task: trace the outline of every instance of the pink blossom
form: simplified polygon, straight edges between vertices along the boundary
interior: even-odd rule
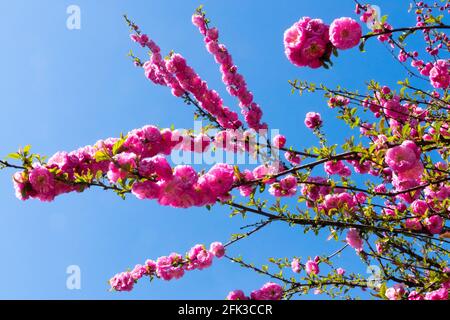
[[[308,65],[312,68],[316,68],[320,66],[321,66],[321,62],[318,60],[324,55],[326,48],[326,42],[324,41],[319,37],[312,37],[308,39],[307,39],[303,45],[301,52],[303,56],[308,62],[309,60]]]
[[[186,268],[189,270],[197,269],[201,270],[211,266],[213,259],[214,255],[209,251],[202,245],[197,245],[192,248],[191,249],[188,254],[189,263]]]
[[[159,197],[160,191],[160,187],[157,183],[150,181],[145,181],[143,182],[135,182],[132,187],[132,193],[139,199],[158,199]]]
[[[335,19],[330,26],[329,32],[330,36],[330,40],[333,45],[338,49],[344,50],[352,48],[358,45],[362,35],[362,31],[361,27],[358,22],[353,19],[346,17],[342,17],[344,18]]]
[[[147,266],[144,266],[139,264],[137,265],[136,265],[134,269],[131,271],[131,275],[134,280],[138,280],[143,277],[143,276],[147,274],[148,270],[147,271]]]
[[[25,200],[29,199],[30,195],[30,190],[26,189],[31,189],[29,185],[29,182],[24,175],[24,173],[20,172],[16,172],[13,176],[12,180],[14,185],[15,193],[16,197],[20,200]]]
[[[111,279],[109,281],[111,288],[115,290],[116,291],[131,291],[133,288],[134,284],[134,280],[130,272],[123,272],[119,274],[117,274]]]
[[[289,175],[284,178],[278,183],[272,183],[269,189],[269,193],[276,197],[289,197],[295,195],[297,190],[297,179],[294,175]]]
[[[216,257],[219,258],[223,257],[225,254],[225,249],[222,243],[220,242],[215,242],[211,243],[209,251]]]
[[[227,295],[226,300],[249,300],[249,299],[244,293],[242,290],[236,290],[232,291]]]
[[[382,104],[384,113],[387,117],[393,120],[405,121],[408,117],[408,111],[406,107],[400,103],[400,97],[398,96],[394,96],[393,98],[386,101]],[[392,123],[396,123],[393,121],[389,122]]]
[[[278,284],[271,282],[267,282],[261,289],[253,291],[251,294],[251,299],[256,300],[281,300],[284,291],[282,287]]]
[[[293,165],[299,165],[301,163],[301,159],[300,155],[295,153],[291,151],[286,151],[284,155],[286,160],[288,161]]]
[[[424,296],[415,291],[411,291],[408,296],[408,300],[424,300]]]
[[[163,256],[158,258],[156,262],[156,272],[158,276],[163,279],[168,281],[174,279],[179,279],[184,275],[184,271],[182,263],[183,261],[182,256],[176,253],[173,253],[169,256]]]
[[[432,215],[424,220],[424,224],[428,231],[432,234],[438,234],[442,232],[443,226],[444,221],[442,217],[438,215]]]
[[[411,205],[411,209],[413,213],[417,216],[422,216],[427,212],[428,208],[429,210],[427,202],[423,200],[417,199]]]
[[[341,268],[337,268],[336,271],[337,274],[340,275],[344,275],[346,271],[344,270],[346,269]]]
[[[346,240],[348,244],[358,252],[362,251],[363,249],[363,241],[357,229],[351,228],[347,233]]]
[[[322,124],[321,114],[314,112],[308,112],[306,115],[304,122],[306,126],[310,129],[315,129],[321,126]]]
[[[119,179],[123,179],[127,177],[132,169],[136,168],[136,154],[131,152],[123,152],[114,156],[114,162],[109,163],[109,170],[107,174],[108,178],[112,183],[116,183]]]
[[[406,140],[400,145],[389,149],[386,153],[385,160],[389,167],[397,173],[401,173],[414,168],[420,160],[421,151],[413,141]]]
[[[322,66],[323,61],[329,60],[331,53],[331,45],[329,39],[328,31],[329,27],[323,23],[323,21],[319,19],[312,19],[308,17],[304,17],[284,32],[284,41],[285,53],[290,62],[299,67],[306,66],[313,68],[317,68]]]
[[[145,177],[150,177],[154,174],[158,176],[161,179],[170,180],[173,174],[172,169],[170,165],[167,160],[162,156],[158,155],[150,158],[145,158],[140,161],[138,168],[139,174]]]
[[[448,300],[448,289],[444,288],[442,288],[437,290],[436,290],[425,294],[425,300]]]
[[[384,251],[384,249],[385,245],[381,242],[377,242],[376,245],[376,250],[378,254],[382,254]]]
[[[346,166],[344,164],[341,160],[336,160],[338,161],[327,161],[324,165],[324,169],[326,173],[331,175],[336,174],[338,174],[342,176],[348,176],[352,175],[350,169]]]
[[[435,62],[432,69],[430,71],[430,81],[434,88],[438,88],[445,89],[449,87],[450,83],[450,76],[449,72],[450,64],[445,60],[440,59]]]
[[[299,259],[295,258],[294,258],[291,263],[291,268],[294,273],[300,273],[302,267]]]
[[[193,186],[198,180],[198,175],[196,171],[191,166],[185,165],[179,165],[174,168],[173,173],[174,177],[177,177],[180,185],[184,188],[188,188]]]
[[[234,170],[231,165],[223,164],[217,164],[212,167],[204,177],[208,183],[208,185],[212,192],[216,195],[222,195],[228,193],[232,187],[234,175]]]
[[[385,296],[390,300],[401,300],[405,292],[404,286],[401,284],[395,284],[394,286],[387,289],[385,293]]]
[[[150,275],[155,273],[157,269],[157,265],[156,262],[150,259],[147,259],[145,263],[146,268],[147,270],[147,274],[149,274]]]
[[[317,262],[313,260],[308,260],[305,265],[305,270],[308,275],[312,274],[317,275],[320,271],[319,266]]]
[[[55,188],[55,180],[53,175],[46,167],[39,165],[34,165],[29,174],[29,181],[33,189],[36,193],[35,197],[43,201],[53,201],[55,194],[54,190]]]
[[[282,135],[277,135],[272,139],[272,143],[274,147],[279,148],[283,148],[285,145],[286,141],[286,137]]]

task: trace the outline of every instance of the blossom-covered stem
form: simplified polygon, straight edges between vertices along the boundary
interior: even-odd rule
[[[419,2],[418,4],[417,0],[413,0],[414,4],[416,9],[420,9]],[[430,38],[426,40],[426,42],[430,48],[433,44],[432,43],[431,38]],[[425,22],[426,18],[423,13],[424,12],[420,12],[420,16],[423,22],[424,20]],[[434,61],[438,60],[437,59],[437,57],[433,56]],[[434,30],[433,31],[436,35],[436,30]]]
[[[109,185],[99,182],[75,182],[65,179],[58,177],[57,176],[56,180],[75,186],[93,187],[97,187],[101,188],[105,190],[112,190],[117,191],[123,193],[130,193],[131,191],[120,188],[114,185]],[[0,160],[0,169],[9,168],[24,170],[28,170],[24,166],[14,165],[8,162],[9,161]]]
[[[335,90],[323,87],[318,87],[313,90],[323,91],[335,95],[341,96],[349,99],[356,102],[354,105],[358,107],[363,103],[366,96],[345,91],[339,90]],[[428,120],[434,121],[439,120],[445,120],[445,118],[437,118],[428,116],[424,119],[423,119],[418,116],[412,115],[413,114],[395,110],[396,113],[407,117],[408,118],[419,120]],[[309,88],[306,86],[301,86],[297,85],[295,81],[289,81],[289,83],[294,89],[302,91]],[[383,110],[391,110],[380,104],[371,103],[372,105],[379,108]],[[361,98],[356,98],[357,95]]]
[[[230,95],[237,97],[242,114],[245,118],[245,120],[249,127],[255,130],[267,129],[267,124],[261,122],[262,115],[262,111],[258,104],[254,103],[253,95],[248,89],[244,77],[238,72],[238,68],[233,62],[232,56],[228,51],[224,44],[219,43],[219,32],[217,28],[210,28],[209,23],[209,19],[206,18],[206,14],[200,6],[196,11],[192,18],[193,24],[198,28],[204,39],[208,52],[214,56],[215,60],[220,67],[220,71],[222,75],[222,79]]]

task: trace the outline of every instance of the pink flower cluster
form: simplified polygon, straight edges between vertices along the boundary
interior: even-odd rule
[[[328,105],[330,108],[346,106],[350,103],[350,100],[348,98],[338,95],[334,95],[336,96],[332,96],[328,101]]]
[[[339,175],[343,177],[347,177],[351,175],[351,171],[350,168],[345,165],[344,164],[342,160],[338,160],[336,161],[329,161],[325,162],[324,167],[325,172],[330,175],[334,175],[335,174]]]
[[[269,193],[276,197],[290,197],[295,195],[297,190],[297,179],[296,177],[292,175],[288,175],[279,182],[271,184],[270,188],[269,189]]]
[[[282,300],[284,291],[281,285],[271,282],[267,282],[269,283],[264,284],[260,289],[252,291],[248,298],[242,290],[237,290],[231,291],[228,295],[226,299],[229,300]]]
[[[300,155],[295,153],[295,152],[290,151],[286,151],[284,155],[285,159],[293,165],[298,165],[301,163],[301,159]]]
[[[223,257],[225,253],[225,249],[221,242],[213,242],[208,251],[204,245],[194,245],[184,257],[177,253],[173,253],[168,256],[159,257],[156,261],[151,260],[147,260],[144,265],[137,264],[132,271],[121,272],[117,274],[108,281],[113,291],[131,291],[135,283],[143,277],[147,276],[151,278],[156,277],[167,281],[180,278],[184,275],[185,271],[202,270],[211,266],[214,257],[219,258]]]
[[[199,102],[202,109],[208,112],[215,117],[217,121],[222,127],[227,128],[236,129],[242,126],[237,114],[227,107],[223,105],[223,101],[217,92],[209,89],[207,85],[191,67],[187,65],[186,61],[180,54],[172,54],[169,60],[164,60],[161,56],[160,49],[154,41],[150,40],[147,35],[132,34],[130,39],[142,45],[149,48],[152,52],[150,60],[144,63],[143,67],[147,78],[156,84],[165,85],[171,88],[174,95],[180,97],[187,93],[192,93]]]
[[[319,264],[319,260],[321,259],[317,256],[313,259],[309,259],[303,266],[298,258],[294,258],[291,262],[291,268],[294,273],[300,273],[303,267],[308,275],[318,275],[320,271]]]
[[[259,105],[254,102],[253,95],[248,89],[244,78],[241,74],[237,72],[238,68],[233,62],[233,59],[225,45],[219,43],[219,33],[217,28],[208,28],[203,15],[197,13],[193,15],[192,20],[193,24],[197,27],[202,35],[203,35],[207,50],[214,56],[215,60],[220,66],[220,71],[222,75],[222,80],[230,94],[238,98],[241,111],[249,127],[255,130],[267,129],[267,123],[261,123],[263,113]]]
[[[131,178],[133,182],[131,191],[138,199],[157,199],[161,205],[171,206],[184,208],[194,206],[202,206],[215,203],[217,199],[227,199],[235,178],[233,166],[225,164],[216,164],[206,173],[200,176],[191,166],[178,165],[173,169],[164,156],[170,153],[173,149],[185,147],[185,138],[179,131],[167,129],[159,129],[153,126],[146,126],[140,129],[133,130],[126,135],[117,153],[113,154],[114,145],[121,142],[116,138],[111,138],[99,141],[94,145],[84,147],[72,152],[59,152],[50,158],[46,165],[34,164],[32,169],[14,174],[13,179],[17,197],[22,200],[34,198],[44,201],[51,201],[58,195],[73,191],[81,191],[88,185],[76,181],[77,177],[88,175],[95,177],[99,176],[107,178],[111,184]],[[188,148],[199,149],[194,145],[189,144]],[[191,141],[190,137],[186,140]]]
[[[352,214],[358,206],[358,203],[362,203],[361,196],[365,197],[364,193],[353,195],[347,192],[343,192],[343,190],[335,190],[335,192],[325,195],[322,202],[318,206],[318,208],[324,210],[326,213],[331,214],[336,211],[343,211],[347,214]]]
[[[450,85],[450,75],[449,71],[450,67],[450,63],[446,60],[444,60],[440,59],[435,62],[429,73],[429,75],[430,81],[433,87],[436,88],[447,89]]]
[[[406,139],[401,145],[388,149],[385,156],[385,161],[394,173],[393,180],[393,185],[399,190],[406,187],[416,185],[419,183],[423,173],[424,168],[420,158],[421,154],[420,148],[412,141]]]
[[[362,35],[362,31],[359,23],[350,18],[340,18],[333,21],[330,27],[324,23],[319,19],[312,19],[308,17],[303,17],[284,32],[284,41],[285,53],[289,60],[295,65],[300,67],[305,66],[312,68],[318,68],[329,62],[333,47],[343,50],[351,48],[358,44]]]
[[[443,228],[444,223],[444,219],[440,216],[435,214],[428,214],[436,209],[435,208],[433,202],[428,203],[424,200],[418,199],[411,202],[411,211],[414,216],[413,218],[410,218],[405,221],[405,227],[412,230],[418,231],[422,231],[423,227],[431,234],[440,234]],[[438,211],[438,208],[435,210]]]
[[[306,198],[307,202],[306,203],[308,207],[314,207],[319,199],[324,197],[331,192],[331,188],[329,185],[328,179],[321,177],[311,177],[311,176],[307,178],[307,182],[303,184],[301,191],[302,195]]]
[[[443,283],[439,289],[421,294],[416,291],[410,291],[408,294],[403,284],[396,284],[386,290],[385,295],[388,300],[401,300],[405,299],[410,300],[448,300],[449,296],[450,282],[445,282],[447,283]]]
[[[191,166],[183,165],[176,166],[173,171],[173,175],[165,178],[161,178],[157,183],[152,185],[150,189],[156,188],[159,189],[158,197],[158,201],[161,205],[185,208],[195,206],[204,206],[210,204],[214,204],[218,198],[224,201],[230,197],[229,192],[232,188],[234,180],[234,171],[233,166],[225,164],[216,164],[205,174],[199,177],[197,172]],[[141,192],[146,192],[145,185]]]
[[[290,62],[299,67],[306,66],[313,68],[318,68],[322,66],[324,61],[329,60],[332,51],[332,47],[329,38],[329,26],[324,23],[321,19],[312,19],[308,17],[303,17],[284,32],[284,41],[285,53]]]
[[[150,40],[148,36],[144,34],[131,34],[130,37],[133,41],[139,43],[143,47],[147,47],[152,53],[150,60],[144,63],[142,67],[143,67],[146,77],[155,84],[167,86],[172,89],[172,94],[177,97],[181,97],[185,92],[173,75],[167,70],[164,59],[162,57],[160,51],[160,47],[152,40]]]
[[[241,122],[238,118],[238,114],[223,105],[223,101],[217,92],[208,88],[208,86],[191,67],[187,65],[185,58],[178,54],[172,54],[169,60],[166,61],[166,66],[168,71],[174,74],[180,85],[185,91],[192,93],[195,98],[199,101],[201,107],[215,117],[221,126],[227,129],[236,129],[242,126]]]
[[[114,139],[107,139],[109,140],[99,141],[93,146],[87,146],[71,152],[58,152],[49,159],[46,165],[34,163],[31,169],[15,173],[13,176],[14,187],[16,191],[16,195],[20,200],[37,199],[41,201],[53,201],[56,196],[73,191],[83,191],[83,185],[74,183],[76,175],[81,175],[89,173],[95,175],[99,172],[108,172],[109,161],[96,161],[95,156],[96,152],[103,147],[111,147],[117,141]]]

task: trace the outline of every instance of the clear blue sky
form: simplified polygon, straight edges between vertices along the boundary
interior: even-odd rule
[[[300,96],[291,95],[287,80],[297,78],[363,90],[365,81],[372,78],[391,86],[404,77],[402,68],[391,59],[383,46],[374,41],[367,45],[367,52],[363,54],[356,49],[342,53],[331,71],[300,69],[290,64],[283,54],[282,32],[302,16],[320,17],[327,23],[340,16],[354,16],[353,0],[295,1],[187,1],[181,0],[161,1],[29,1],[0,1],[0,36],[2,43],[0,54],[0,157],[30,143],[34,152],[50,155],[59,150],[70,150],[148,124],[180,128],[192,126],[192,112],[181,100],[174,98],[166,88],[155,86],[145,79],[141,70],[134,68],[126,55],[130,48],[144,56],[143,52],[130,42],[121,14],[126,13],[168,53],[171,49],[182,54],[211,87],[221,92],[228,105],[237,108],[236,101],[226,95],[217,66],[204,48],[200,35],[190,21],[191,14],[202,2],[214,25],[219,27],[222,41],[227,45],[265,114],[265,120],[288,137],[289,143],[301,148],[312,145],[317,140],[302,124],[307,111],[319,111],[325,119],[325,130],[333,137],[331,141],[342,141],[344,127],[337,122],[320,94]],[[143,299],[200,298],[223,299],[230,290],[239,288],[249,292],[269,280],[223,260],[217,262],[208,270],[191,272],[179,281],[140,282],[132,293],[108,293],[107,280],[117,272],[145,261],[175,251],[182,253],[196,243],[224,242],[242,226],[256,219],[229,218],[229,209],[217,206],[210,212],[202,208],[184,210],[161,207],[152,201],[140,201],[131,196],[125,202],[113,194],[98,190],[61,196],[54,203],[21,202],[14,197],[10,170],[0,171],[0,275],[0,298],[56,298]],[[326,242],[326,236],[316,238],[303,235],[301,229],[275,225],[229,250],[231,255],[242,255],[249,261],[264,263],[266,257],[303,256],[330,253],[342,244]],[[393,25],[402,26],[414,24],[413,15],[399,17],[406,12],[408,1],[376,1]],[[66,266],[80,265],[82,290],[66,290]],[[81,9],[81,30],[67,30],[66,25],[66,7],[76,3]],[[364,272],[352,250],[347,250],[339,261],[346,268],[355,267]]]

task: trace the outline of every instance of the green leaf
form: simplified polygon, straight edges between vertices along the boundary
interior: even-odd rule
[[[26,156],[28,154],[31,148],[31,145],[27,145],[23,148],[23,152]]]
[[[110,156],[109,155],[106,151],[102,150],[100,150],[96,152],[94,156],[95,160],[98,162],[109,160],[110,160]]]
[[[119,140],[113,145],[112,150],[113,155],[116,155],[120,149],[123,145],[125,141],[125,139],[123,138]]]
[[[10,158],[16,160],[20,160],[22,158],[20,154],[16,153],[11,153],[7,155],[7,158]]]

